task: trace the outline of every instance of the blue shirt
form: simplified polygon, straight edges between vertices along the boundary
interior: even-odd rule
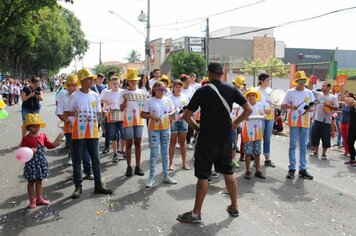
[[[351,107],[349,106],[343,106],[342,109],[342,121],[340,122],[345,123],[349,123],[350,121],[350,115]]]

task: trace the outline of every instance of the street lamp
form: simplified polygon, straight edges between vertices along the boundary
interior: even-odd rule
[[[146,74],[149,74],[150,70],[150,62],[149,64],[150,50],[149,44],[150,38],[150,0],[147,0],[147,16],[142,10],[138,17],[138,20],[141,22],[145,22],[147,23],[146,28],[146,32],[145,49],[145,64]]]

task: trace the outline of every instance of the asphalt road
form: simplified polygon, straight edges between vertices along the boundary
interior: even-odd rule
[[[145,184],[149,170],[149,150],[146,139],[143,141],[142,168],[145,172],[145,176],[124,177],[127,162],[111,163],[111,153],[100,156],[103,181],[115,192],[110,196],[94,195],[93,190],[93,181],[83,181],[83,195],[75,201],[69,198],[74,189],[73,183],[70,179],[72,172],[71,166],[66,165],[67,159],[67,150],[63,148],[64,142],[59,148],[46,151],[50,167],[50,177],[44,181],[44,193],[51,202],[50,206],[38,207],[33,210],[26,209],[28,202],[26,188],[26,182],[22,176],[23,165],[15,160],[14,152],[20,142],[20,128],[21,122],[20,105],[5,108],[9,113],[9,118],[0,122],[0,235],[179,235],[356,235],[356,168],[343,165],[346,158],[340,157],[341,150],[333,149],[328,151],[328,161],[308,157],[310,173],[314,175],[313,181],[298,178],[291,180],[285,179],[288,163],[288,137],[273,136],[271,157],[277,166],[276,168],[261,168],[268,178],[264,180],[256,179],[247,180],[243,178],[244,168],[236,169],[235,175],[238,181],[240,217],[236,218],[229,217],[225,209],[229,202],[222,176],[213,180],[204,204],[201,224],[183,224],[175,220],[178,214],[193,209],[196,179],[193,170],[182,170],[178,154],[175,160],[175,170],[172,174],[178,181],[177,185],[160,184],[151,189],[145,189]],[[47,122],[47,126],[43,131],[53,140],[60,131],[57,126],[58,120],[54,113],[54,93],[46,93],[41,112],[42,119]],[[188,157],[192,168],[192,151],[188,151]],[[161,174],[156,178],[156,182],[160,183],[162,178]],[[161,164],[158,162],[157,171],[161,173]],[[101,138],[101,148],[103,143]]]

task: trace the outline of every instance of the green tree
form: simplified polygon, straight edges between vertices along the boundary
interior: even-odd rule
[[[132,50],[128,53],[128,57],[124,58],[129,62],[134,63],[141,62],[141,57],[140,53],[136,50]]]
[[[88,48],[88,42],[84,39],[84,34],[80,28],[80,22],[72,13],[58,5],[54,7],[44,7],[35,12],[31,12],[18,24],[7,28],[7,33],[1,35],[0,46],[0,53],[2,56],[0,59],[0,64],[3,70],[11,74],[18,75],[24,75],[39,74],[40,71],[47,71],[46,75],[51,75],[55,74],[63,67],[68,66],[74,57],[83,55]],[[36,18],[32,17],[35,13]]]
[[[289,72],[289,65],[287,65],[280,60],[273,57],[269,57],[266,62],[264,62],[260,59],[255,60],[250,62],[246,61],[244,63],[244,68],[240,70],[242,73],[251,75],[260,71],[263,70],[270,74],[273,77],[283,77],[288,76]]]
[[[179,78],[179,75],[184,73],[185,74],[195,73],[199,79],[200,78],[206,74],[206,63],[204,58],[203,55],[198,53],[192,52],[187,53],[182,51],[180,51],[174,54],[173,54],[169,61],[170,67],[171,67],[172,73],[173,78]]]
[[[102,65],[97,65],[95,69],[95,71],[97,74],[100,73],[104,74],[104,76],[108,76],[109,72],[112,71],[116,71],[118,75],[119,73],[120,75],[120,71],[122,71],[122,68],[119,67],[114,65],[106,65],[100,64]]]
[[[27,17],[30,12],[34,13],[41,8],[46,6],[51,7],[56,6],[56,0],[2,0],[0,3],[0,34],[6,33],[7,29],[12,26],[15,26],[22,22]],[[32,14],[32,17],[36,18],[37,16],[36,14]]]

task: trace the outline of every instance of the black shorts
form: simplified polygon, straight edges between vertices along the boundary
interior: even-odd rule
[[[320,138],[322,141],[322,146],[323,148],[327,148],[331,147],[331,124],[325,123],[315,120],[313,126],[312,125],[311,141],[311,145],[314,146],[319,146]]]
[[[208,144],[199,142],[199,138],[195,148],[195,160],[194,164],[195,172],[195,176],[199,179],[208,179],[211,174],[212,170],[213,164],[215,171],[225,175],[233,175],[232,156],[232,151],[231,149],[232,145],[231,141],[226,143],[218,144]]]

